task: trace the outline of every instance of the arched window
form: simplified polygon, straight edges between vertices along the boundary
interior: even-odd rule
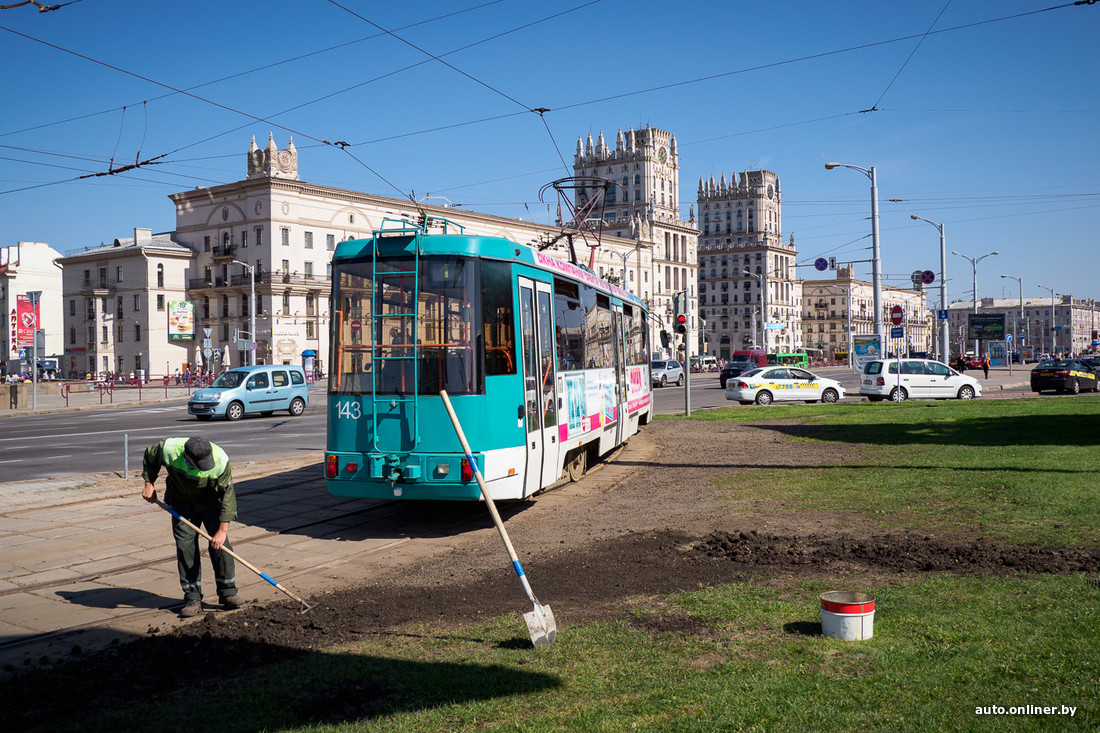
[[[157,264],[157,288],[164,288],[164,264]]]

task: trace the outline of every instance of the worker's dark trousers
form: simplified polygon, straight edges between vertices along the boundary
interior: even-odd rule
[[[176,545],[179,577],[185,600],[201,600],[203,596],[201,584],[201,555],[199,543],[200,537],[193,529],[173,516],[173,533]],[[218,598],[225,598],[238,593],[235,581],[235,561],[228,553],[210,548],[210,555],[214,572]],[[220,525],[218,507],[207,510],[172,506],[176,511],[197,526],[203,527],[212,536],[216,534]],[[231,543],[225,542],[224,548],[232,550]]]

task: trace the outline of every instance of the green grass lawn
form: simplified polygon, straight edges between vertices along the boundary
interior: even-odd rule
[[[820,636],[818,594],[853,579],[837,577],[768,583],[732,578],[728,585],[640,601],[641,609],[607,622],[573,625],[568,608],[555,607],[561,632],[554,646],[537,652],[528,647],[520,612],[459,631],[411,627],[339,649],[319,650],[296,662],[258,670],[246,678],[210,687],[200,705],[205,721],[231,721],[226,729],[315,730],[308,720],[320,710],[341,720],[331,730],[382,731],[642,731],[1053,731],[1100,730],[1100,585],[1083,576],[974,577],[938,574],[891,581],[881,573],[873,586],[857,588],[876,595],[875,635],[870,641],[846,642]],[[968,403],[866,404],[725,409],[696,413],[696,421],[780,419],[777,430],[794,419],[821,430],[793,440],[837,443],[838,465],[806,469],[760,470],[752,482],[736,475],[721,483],[735,504],[766,495],[791,507],[861,513],[889,528],[977,532],[1006,541],[1096,547],[1099,525],[1097,480],[1100,398],[981,400]],[[133,721],[180,720],[198,704],[191,697],[134,701],[129,711],[105,715],[120,730]],[[1009,708],[1027,706],[1076,707],[1076,714],[1009,714]],[[368,711],[353,704],[382,685],[382,704]],[[1004,715],[977,714],[986,708],[1004,708]]]

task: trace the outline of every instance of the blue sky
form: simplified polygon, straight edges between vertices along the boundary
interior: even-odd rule
[[[653,126],[676,133],[679,145],[682,213],[695,202],[698,178],[766,167],[782,178],[784,238],[794,234],[801,263],[822,256],[869,260],[869,180],[852,170],[824,170],[828,160],[878,169],[883,270],[888,284],[907,285],[912,270],[939,269],[938,232],[909,214],[946,224],[947,248],[974,257],[999,250],[979,265],[978,295],[1016,298],[1020,287],[1000,274],[1024,277],[1024,297],[1041,297],[1040,283],[1077,297],[1100,298],[1096,253],[1100,191],[1100,83],[1100,5],[1063,7],[1027,0],[928,2],[649,2],[645,0],[467,0],[391,4],[325,0],[167,3],[78,0],[46,14],[29,5],[0,12],[0,59],[5,70],[0,111],[0,245],[45,240],[64,254],[130,234],[135,226],[168,232],[175,224],[169,193],[241,180],[251,135],[263,146],[270,130],[281,148],[293,134],[303,181],[394,196],[443,197],[466,208],[550,222],[538,189],[567,174],[578,136],[603,130],[612,146],[617,128]],[[948,254],[948,298],[970,300],[972,265]],[[140,160],[159,161],[124,174],[72,180]],[[347,153],[322,142],[348,141]],[[857,275],[869,277],[869,264],[856,264]],[[807,266],[799,273],[812,280],[821,275]]]

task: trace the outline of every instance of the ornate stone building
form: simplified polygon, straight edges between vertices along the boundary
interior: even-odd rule
[[[851,349],[851,334],[874,334],[873,303],[873,284],[856,279],[850,266],[837,269],[837,279],[825,280],[806,280],[802,282],[802,341],[804,348],[819,351],[821,357],[828,361],[845,362]],[[904,349],[906,353],[913,351],[929,352],[932,348],[932,327],[934,313],[927,311],[924,291],[883,286],[882,291],[883,315],[889,337],[890,314],[895,304],[903,308]],[[889,340],[885,350],[892,353],[897,347],[897,342]]]
[[[658,333],[662,328],[672,332],[672,295],[681,292],[687,293],[690,313],[689,325],[693,333],[699,329],[696,254],[697,231],[692,220],[681,219],[679,203],[679,159],[675,134],[647,126],[643,129],[617,132],[614,152],[607,146],[602,131],[594,143],[590,132],[585,142],[579,136],[573,165],[575,176],[604,178],[614,183],[607,191],[602,226],[604,231],[635,242],[624,251],[621,247],[607,246],[609,253],[603,255],[613,276],[617,270],[625,275],[626,288],[647,302],[656,318],[651,321],[651,346],[654,351],[661,349]],[[676,349],[671,352],[682,360],[688,355],[697,353],[696,341],[690,341],[686,355],[681,340],[676,338]],[[596,194],[596,190],[578,190],[575,204],[580,207]],[[640,280],[635,288],[631,282],[631,251],[638,262]],[[643,249],[652,265],[642,270]]]
[[[718,181],[700,179],[697,195],[700,234],[698,251],[700,316],[706,323],[703,333],[706,352],[723,359],[729,358],[733,351],[754,346],[772,352],[790,352],[802,347],[800,323],[801,293],[795,270],[796,249],[792,238],[785,244],[782,239],[781,187],[778,176],[769,170],[746,171],[728,182],[724,173]]]

